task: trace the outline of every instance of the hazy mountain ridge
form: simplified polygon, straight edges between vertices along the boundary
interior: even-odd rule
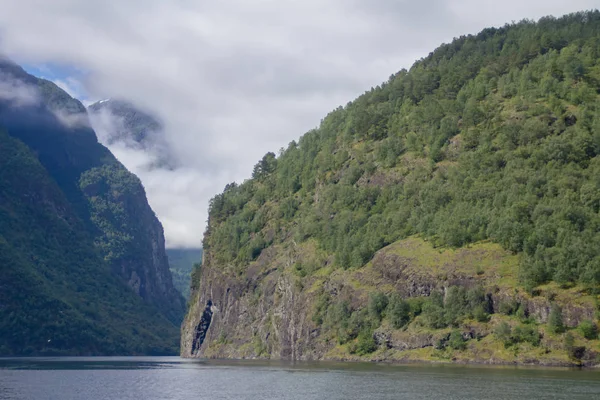
[[[202,263],[202,249],[167,249],[167,253],[168,257],[174,285],[184,297],[185,299],[189,299],[190,295],[191,275],[194,268]]]
[[[103,135],[99,138],[106,146],[120,145],[133,150],[142,151],[153,157],[152,163],[146,167],[152,169],[160,168],[169,169],[175,169],[178,163],[163,134],[163,127],[156,117],[137,108],[129,102],[116,99],[105,99],[88,106],[88,110],[93,126]]]

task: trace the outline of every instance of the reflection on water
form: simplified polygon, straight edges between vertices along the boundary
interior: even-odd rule
[[[88,399],[92,400],[117,399],[211,399],[278,399],[301,400],[310,399],[452,399],[600,399],[600,370],[545,369],[439,365],[391,365],[352,363],[302,363],[239,361],[212,361],[186,360],[169,357],[112,357],[108,358],[50,358],[0,359],[0,399]]]

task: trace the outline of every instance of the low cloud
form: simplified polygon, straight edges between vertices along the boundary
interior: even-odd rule
[[[90,121],[86,113],[70,113],[59,109],[54,109],[56,110],[51,110],[59,122],[65,126],[72,129],[83,128],[90,128],[91,126]]]
[[[214,189],[211,183],[215,177],[193,168],[180,168],[176,169],[156,168],[150,167],[157,162],[156,155],[145,150],[132,148],[123,142],[116,142],[108,146],[111,151],[126,167],[140,178],[147,192],[150,205],[157,213],[167,234],[166,239],[167,247],[184,247],[191,248],[200,246],[198,230],[204,228],[207,209],[208,205],[206,192]],[[193,223],[185,223],[189,220]]]
[[[134,154],[139,152],[141,156],[134,156],[131,163],[128,158],[123,158],[124,164],[129,168],[135,166],[136,169],[143,168],[150,170],[159,168],[172,169],[176,162],[169,159],[173,157],[164,138],[165,134],[162,128],[153,129],[146,127],[142,129],[144,137],[136,139],[136,132],[132,132],[126,125],[125,118],[121,116],[113,114],[108,108],[102,108],[98,110],[88,110],[90,121],[97,134],[99,141],[110,149],[120,150],[122,148],[133,152]],[[145,163],[142,165],[139,164],[139,159],[143,156]]]
[[[63,79],[55,79],[51,81],[74,98],[81,99],[86,96],[86,91],[81,82],[77,79],[73,77],[66,77]]]
[[[0,0],[0,50],[22,63],[38,64],[51,63],[72,66],[84,71],[86,75],[69,77],[79,82],[90,99],[117,97],[127,99],[164,120],[165,139],[182,166],[176,171],[145,171],[131,166],[144,164],[143,156],[126,149],[112,149],[122,161],[139,175],[146,187],[151,204],[165,226],[166,236],[170,246],[200,244],[205,225],[208,199],[221,190],[226,183],[249,178],[254,163],[268,151],[275,151],[313,127],[331,110],[346,103],[431,51],[440,44],[458,36],[515,20],[567,13],[597,7],[597,0],[540,0],[524,1],[426,0],[420,1],[390,0],[306,0],[301,2],[232,0],[215,1],[201,0],[102,0],[57,0]]]
[[[17,107],[30,106],[38,103],[40,99],[37,89],[11,76],[4,75],[0,75],[0,100],[7,101],[13,106]]]

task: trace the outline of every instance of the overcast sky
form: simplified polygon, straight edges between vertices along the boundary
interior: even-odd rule
[[[456,1],[434,0],[168,0],[0,0],[0,51],[39,75],[53,80],[72,94],[87,102],[110,97],[124,98],[157,115],[164,122],[166,138],[183,167],[173,171],[143,168],[148,162],[144,155],[115,145],[111,148],[120,160],[143,180],[151,204],[164,226],[169,247],[187,247],[200,245],[206,221],[208,200],[223,189],[226,183],[248,178],[256,161],[268,151],[276,151],[318,124],[327,113],[381,82],[454,37],[525,18],[533,19],[600,7],[600,0],[462,0]]]

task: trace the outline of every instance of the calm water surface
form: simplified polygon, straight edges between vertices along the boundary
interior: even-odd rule
[[[0,399],[87,399],[91,400],[124,399],[152,400],[157,399],[213,400],[250,399],[296,400],[319,399],[497,399],[600,399],[600,370],[573,370],[483,367],[439,365],[419,365],[397,366],[369,364],[251,362],[211,361],[194,361],[165,357],[120,358],[52,358],[0,359]]]

